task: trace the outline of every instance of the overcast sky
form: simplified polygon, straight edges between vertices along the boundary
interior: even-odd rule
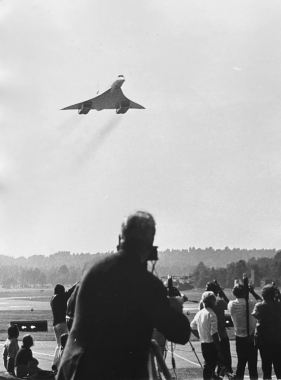
[[[0,71],[1,95],[0,182],[0,253],[14,256],[40,254],[48,255],[61,250],[76,252],[103,252],[115,249],[122,220],[127,213],[139,209],[150,211],[156,217],[157,231],[155,242],[160,249],[198,247],[281,248],[281,52],[281,1],[243,0],[230,1],[220,0],[119,0],[1,0],[0,5],[0,40],[1,52]],[[78,115],[77,111],[60,111],[64,107],[95,97],[98,90],[102,91],[121,74],[126,77],[122,89],[127,97],[144,106],[146,110],[129,110],[125,115],[117,115],[114,110],[92,111],[87,115]]]

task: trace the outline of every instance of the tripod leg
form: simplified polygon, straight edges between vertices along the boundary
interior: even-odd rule
[[[203,371],[203,367],[201,361],[200,361],[198,356],[193,345],[192,344],[190,340],[189,341],[190,345],[192,349],[192,350],[194,353]]]

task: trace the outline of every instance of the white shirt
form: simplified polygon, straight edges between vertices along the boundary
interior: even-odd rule
[[[234,300],[229,302],[228,305],[228,310],[230,314],[233,321],[234,327],[235,335],[239,337],[247,337],[247,333],[246,310],[246,300],[243,298],[237,298]],[[250,335],[254,334],[256,322],[255,318],[251,315],[255,305],[255,301],[249,300],[249,333]]]
[[[212,335],[218,332],[217,321],[217,317],[215,313],[212,309],[203,307],[203,309],[198,312],[197,313],[194,318],[190,325],[190,326],[192,330],[198,330],[199,336],[202,343],[212,343],[213,341]]]
[[[18,341],[18,339],[16,338],[10,338],[12,339],[7,339],[5,342],[3,352],[3,356],[6,355],[7,355],[7,358],[15,358],[16,355],[19,350]]]

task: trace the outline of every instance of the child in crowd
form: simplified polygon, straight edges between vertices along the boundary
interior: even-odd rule
[[[201,344],[202,354],[204,359],[203,376],[203,380],[219,377],[215,375],[215,368],[218,360],[223,361],[224,359],[218,333],[218,322],[217,317],[213,309],[216,303],[216,298],[215,294],[211,291],[205,291],[202,296],[202,300],[205,307],[199,311],[195,316],[193,320],[190,325],[192,332],[195,336],[201,340]]]
[[[18,326],[16,325],[10,325],[8,329],[8,337],[4,344],[3,355],[4,366],[9,373],[13,375],[14,375],[14,364],[16,355],[19,349],[18,343],[19,331]]]
[[[60,339],[61,343],[61,344],[58,356],[57,368],[59,368],[60,363],[63,353],[64,349],[66,345],[69,334],[67,333],[63,333],[65,334],[62,334]]]
[[[18,377],[24,377],[32,375],[41,372],[41,369],[37,367],[39,363],[37,359],[33,358],[31,347],[34,345],[32,336],[28,334],[24,336],[22,342],[23,342],[22,346],[19,350],[16,356],[15,361],[15,375]]]

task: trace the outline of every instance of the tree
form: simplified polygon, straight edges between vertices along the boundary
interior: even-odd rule
[[[2,285],[3,287],[8,289],[15,286],[16,284],[16,280],[12,277],[8,277],[6,278],[2,281]]]
[[[202,262],[200,262],[195,269],[193,273],[194,279],[194,285],[199,288],[203,288],[205,287],[207,282],[210,281],[210,269],[206,267],[204,263]]]
[[[69,279],[70,275],[68,268],[66,265],[63,265],[59,267],[58,274],[58,278],[59,282],[65,284],[69,283]]]
[[[234,273],[235,275],[235,279],[243,279],[243,274],[245,273],[247,274],[248,269],[245,261],[244,260],[240,260],[236,263],[235,267],[235,271]]]

